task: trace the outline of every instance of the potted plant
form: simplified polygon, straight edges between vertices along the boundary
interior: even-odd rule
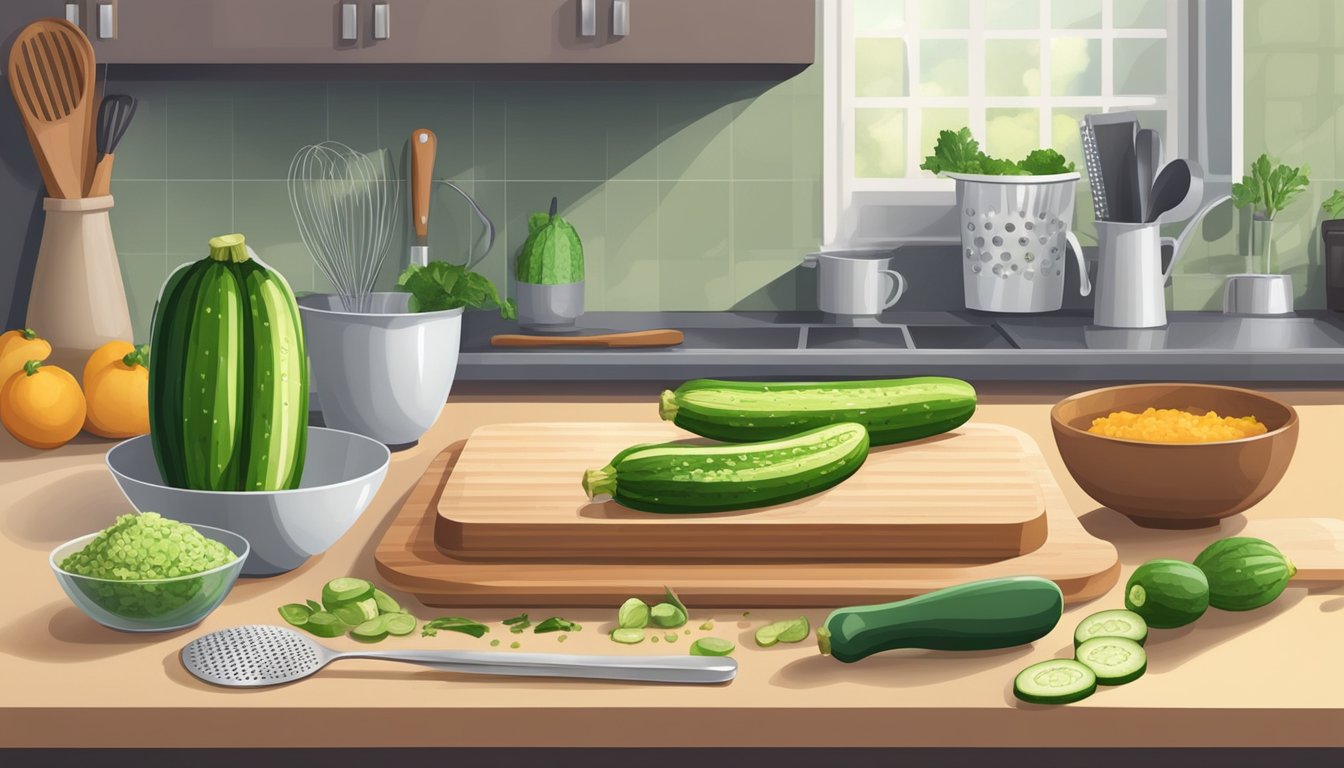
[[[585,264],[582,244],[574,227],[558,214],[558,198],[552,197],[549,212],[531,214],[528,223],[529,233],[519,252],[515,266],[515,291],[518,319],[521,326],[530,330],[555,331],[572,329],[584,310],[584,292]]]
[[[1224,311],[1242,314],[1282,314],[1293,311],[1293,289],[1291,276],[1274,273],[1273,221],[1309,184],[1309,166],[1294,167],[1278,162],[1265,153],[1250,166],[1251,173],[1232,186],[1233,204],[1250,212],[1249,273],[1229,276],[1224,295]]]

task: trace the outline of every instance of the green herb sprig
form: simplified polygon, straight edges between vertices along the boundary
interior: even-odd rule
[[[936,174],[945,173],[957,173],[987,175],[1049,175],[1067,173],[1075,170],[1075,165],[1053,149],[1038,149],[1031,152],[1024,160],[1014,161],[992,157],[981,150],[980,146],[967,126],[958,131],[946,130],[940,131],[934,154],[926,157],[920,167]]]
[[[1271,221],[1308,187],[1310,168],[1306,165],[1295,167],[1279,163],[1266,154],[1262,154],[1251,166],[1251,173],[1243,177],[1241,182],[1232,185],[1233,202],[1238,207],[1250,209],[1253,215]]]
[[[492,282],[487,278],[462,266],[442,261],[434,261],[425,266],[410,265],[400,275],[397,282],[397,289],[411,293],[408,309],[412,312],[424,312],[439,311],[463,307],[477,309],[498,309],[504,319],[516,319],[516,308],[512,301],[503,299]]]

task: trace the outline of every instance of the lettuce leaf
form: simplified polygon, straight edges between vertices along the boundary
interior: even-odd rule
[[[993,157],[983,152],[967,126],[958,131],[946,130],[940,131],[933,155],[927,156],[920,167],[936,174],[947,173],[957,173],[991,175],[1048,175],[1071,172],[1076,167],[1053,149],[1039,149],[1032,152],[1024,159],[1016,162]]]
[[[516,309],[513,302],[502,299],[489,279],[462,266],[442,261],[432,261],[427,266],[411,265],[398,277],[397,288],[411,294],[408,307],[411,312],[432,312],[463,307],[477,309],[489,309],[498,308],[502,317],[506,319],[516,319]]]

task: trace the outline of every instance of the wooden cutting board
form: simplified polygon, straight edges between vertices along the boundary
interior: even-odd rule
[[[440,495],[435,540],[448,553],[471,558],[547,559],[559,556],[623,560],[669,557],[680,561],[733,559],[910,560],[953,559],[987,561],[1020,555],[1040,547],[1047,534],[1043,495],[1030,469],[1002,471],[1020,462],[1023,450],[1013,435],[969,426],[939,438],[873,449],[862,467],[843,483],[824,492],[776,506],[710,514],[661,514],[632,510],[613,501],[591,502],[578,482],[586,469],[603,467],[615,454],[631,445],[683,440],[692,445],[706,442],[666,422],[633,423],[541,423],[489,425],[472,432]]]
[[[835,562],[815,561],[681,562],[638,559],[627,562],[597,562],[579,557],[549,561],[485,561],[453,556],[435,546],[435,531],[441,494],[465,443],[454,445],[438,456],[398,511],[377,548],[374,559],[382,577],[395,587],[411,593],[428,606],[527,608],[586,606],[614,607],[631,595],[660,595],[665,584],[674,587],[689,604],[705,607],[832,607],[894,600],[973,580],[1015,575],[1039,575],[1058,582],[1068,603],[1087,600],[1105,594],[1117,581],[1120,569],[1115,546],[1085,532],[1031,438],[1017,430],[997,425],[967,425],[960,430],[986,431],[1011,439],[1017,446],[1015,457],[992,470],[1005,482],[1030,478],[1039,486],[1045,503],[1048,537],[1040,547],[1024,555],[990,562]]]

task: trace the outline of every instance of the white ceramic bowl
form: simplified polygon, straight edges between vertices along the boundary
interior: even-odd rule
[[[268,576],[290,571],[334,544],[353,524],[370,503],[385,477],[391,453],[382,443],[368,437],[327,428],[309,427],[305,465],[299,489],[249,492],[202,491],[165,486],[157,466],[149,436],[136,437],[114,446],[106,456],[107,465],[129,501],[139,511],[153,511],[182,522],[211,526],[233,532],[245,538],[252,547],[241,573],[246,576]]]
[[[326,426],[366,435],[393,447],[415,443],[439,416],[453,385],[458,360],[463,309],[415,313],[407,312],[410,293],[376,292],[369,296],[369,312],[345,312],[339,297],[329,294],[316,294],[298,298],[314,387]]]

